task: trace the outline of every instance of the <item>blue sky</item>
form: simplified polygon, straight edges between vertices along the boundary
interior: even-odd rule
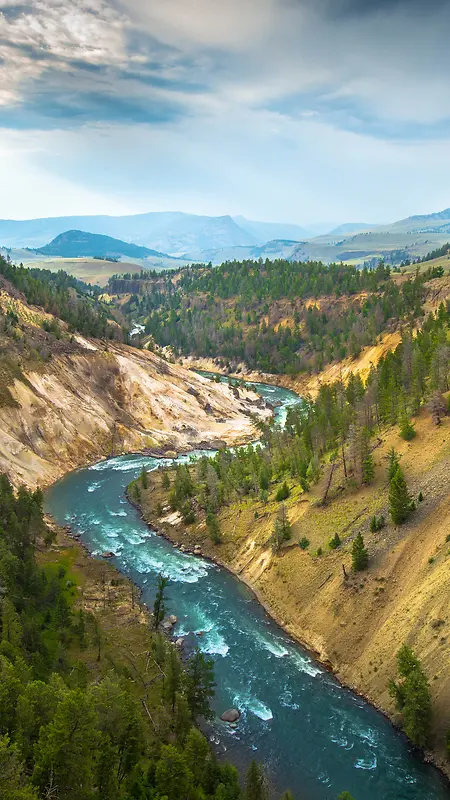
[[[250,218],[310,224],[321,220],[382,222],[450,207],[450,0],[171,0],[36,0],[32,3],[0,0],[0,172],[2,183],[0,217],[17,218],[79,213],[130,213],[153,210],[178,210],[209,214],[243,214]]]

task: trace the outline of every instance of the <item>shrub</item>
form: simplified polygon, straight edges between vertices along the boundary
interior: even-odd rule
[[[299,546],[302,550],[306,550],[309,546],[310,542],[305,536],[299,541]]]
[[[413,439],[416,435],[415,429],[409,418],[405,414],[400,423],[400,435],[404,440],[409,441]]]
[[[329,542],[329,547],[334,550],[338,548],[341,544],[341,540],[337,532],[336,532],[332,538]]]
[[[277,491],[276,496],[275,498],[277,502],[280,502],[286,499],[290,496],[290,490],[286,482],[287,481],[284,481]]]
[[[385,519],[383,515],[381,515],[378,517],[375,515],[371,517],[370,524],[370,531],[372,532],[376,532],[384,528],[385,524]]]

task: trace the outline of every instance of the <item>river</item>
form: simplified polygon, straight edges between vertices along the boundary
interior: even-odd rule
[[[421,762],[403,736],[383,716],[362,699],[343,687],[272,621],[245,586],[226,571],[202,559],[181,552],[149,529],[123,495],[127,484],[139,474],[144,464],[149,471],[158,468],[163,460],[140,455],[115,457],[67,475],[46,492],[45,507],[59,524],[69,524],[96,557],[108,549],[116,554],[113,563],[142,589],[143,601],[152,606],[157,574],[164,571],[170,578],[168,589],[170,611],[178,616],[177,636],[198,632],[198,647],[214,657],[217,688],[213,705],[218,714],[234,705],[243,712],[236,730],[217,720],[210,731],[217,749],[243,770],[253,757],[264,764],[276,793],[291,788],[296,800],[333,800],[346,789],[358,800],[439,800],[450,797],[450,790],[437,771]],[[275,413],[279,424],[284,424],[288,406],[300,401],[293,391],[257,383],[255,387],[265,397],[281,404]]]

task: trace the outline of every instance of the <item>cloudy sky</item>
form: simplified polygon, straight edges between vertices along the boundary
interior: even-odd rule
[[[450,0],[33,0],[0,0],[0,218],[21,218],[78,213],[130,213],[154,210],[178,210],[209,214],[243,214],[249,218],[310,224],[321,220],[382,222],[450,207]]]

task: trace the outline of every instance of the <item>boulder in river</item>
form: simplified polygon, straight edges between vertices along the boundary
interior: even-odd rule
[[[225,711],[220,717],[221,720],[227,722],[231,724],[236,722],[241,718],[241,713],[237,708],[232,708]]]
[[[106,551],[102,553],[102,558],[107,559],[115,557],[115,554],[111,551]]]

